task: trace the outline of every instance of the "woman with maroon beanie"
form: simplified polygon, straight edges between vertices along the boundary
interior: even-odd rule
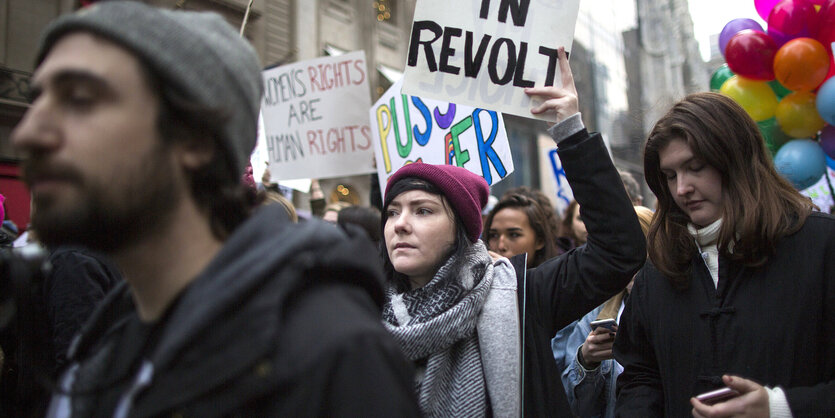
[[[556,332],[623,289],[645,260],[645,241],[632,206],[599,134],[588,134],[578,112],[576,92],[565,52],[559,51],[563,87],[529,88],[526,93],[546,99],[532,113],[555,112],[559,123],[550,129],[576,199],[581,203],[588,232],[587,245],[527,270],[523,253],[520,260],[492,259],[480,238],[482,230],[481,211],[487,201],[490,189],[483,178],[461,167],[415,163],[400,168],[386,184],[382,225],[385,245],[383,251],[387,282],[387,299],[382,316],[387,327],[416,369],[416,386],[422,412],[427,416],[558,416],[571,414],[556,407],[555,394],[559,375],[551,354],[550,339]]]

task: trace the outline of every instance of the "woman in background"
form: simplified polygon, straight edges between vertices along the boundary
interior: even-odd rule
[[[555,231],[559,228],[555,221],[555,216],[550,216],[546,209],[538,202],[525,194],[517,193],[505,194],[489,214],[485,223],[485,240],[488,249],[508,258],[518,254],[526,254],[526,267],[531,268],[536,267],[545,261],[562,253],[556,245]]]

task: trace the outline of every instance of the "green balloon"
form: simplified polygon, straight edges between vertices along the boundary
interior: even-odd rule
[[[785,87],[775,79],[768,82],[769,86],[772,88],[779,101],[785,96],[793,92]]]
[[[776,120],[773,116],[772,118],[757,122],[757,124],[764,138],[767,147],[773,157],[776,154],[780,147],[792,139],[783,132]]]
[[[730,69],[727,64],[722,64],[713,74],[710,81],[710,87],[711,91],[719,91],[724,82],[730,78],[735,75]]]

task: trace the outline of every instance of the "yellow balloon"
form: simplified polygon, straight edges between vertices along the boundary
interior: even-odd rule
[[[793,138],[811,138],[821,129],[825,126],[826,122],[820,117],[816,107],[816,94],[809,92],[793,92],[782,99],[778,105],[775,114],[777,121],[784,133]]]
[[[744,110],[756,121],[761,121],[766,120],[774,116],[778,101],[775,94],[769,85],[765,82],[751,80],[735,75],[727,80],[720,88],[720,92],[730,97],[743,107]]]

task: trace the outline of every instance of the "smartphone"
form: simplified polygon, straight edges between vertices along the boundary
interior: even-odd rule
[[[726,387],[701,394],[695,398],[704,404],[708,405],[712,405],[726,401],[740,395],[740,393],[733,389]]]
[[[602,327],[609,330],[609,331],[616,332],[617,323],[615,319],[610,318],[608,319],[603,319],[594,321],[590,323],[592,330],[594,330],[599,327]]]

